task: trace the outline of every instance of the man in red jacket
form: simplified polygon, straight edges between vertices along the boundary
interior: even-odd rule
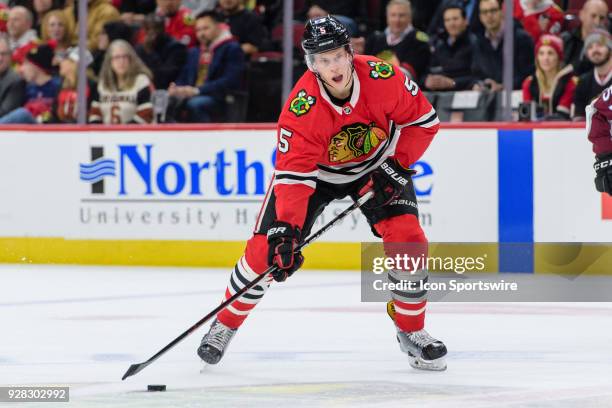
[[[272,280],[283,281],[301,266],[304,258],[295,249],[300,241],[307,237],[316,218],[331,201],[349,196],[356,199],[371,188],[375,194],[362,210],[374,233],[386,243],[416,243],[425,253],[427,240],[419,223],[416,197],[409,167],[419,159],[431,142],[439,127],[437,114],[414,81],[406,77],[399,68],[374,57],[353,54],[347,29],[335,18],[328,16],[311,20],[307,23],[302,44],[309,69],[296,84],[279,117],[275,173],[245,252],[236,265],[225,293],[226,300],[273,264],[279,267],[266,282],[252,288],[218,315],[198,349],[198,355],[208,364],[217,364],[237,329],[263,296]],[[408,354],[410,363],[415,368],[430,370],[445,370],[446,346],[424,331],[426,291],[419,288],[426,279],[426,270],[392,270],[388,277],[391,282],[410,282],[405,289],[392,291],[391,315],[394,321],[401,350]]]

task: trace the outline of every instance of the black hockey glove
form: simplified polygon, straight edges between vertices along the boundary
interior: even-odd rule
[[[363,195],[371,189],[374,193],[373,197],[363,205],[367,208],[377,208],[388,204],[399,196],[410,180],[416,171],[402,167],[396,159],[391,158],[387,158],[381,165],[370,173],[369,181],[360,189],[359,194]]]
[[[612,196],[612,153],[607,154],[596,157],[596,161],[594,167],[596,174],[595,180],[594,180],[597,191],[606,193]]]
[[[303,265],[304,259],[300,251],[294,252],[299,243],[301,233],[299,228],[293,226],[285,222],[275,221],[267,231],[268,249],[268,263],[270,266],[275,264],[279,268],[276,272],[272,273],[273,278],[278,282],[284,281]]]

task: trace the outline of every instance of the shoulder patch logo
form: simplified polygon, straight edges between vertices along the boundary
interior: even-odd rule
[[[393,76],[395,73],[392,65],[388,63],[381,61],[368,61],[368,64],[371,66],[370,77],[374,79],[387,79]]]
[[[385,131],[373,122],[369,124],[359,123],[355,123],[342,127],[340,131],[331,138],[328,148],[328,158],[331,163],[345,163],[373,152],[380,143],[388,138],[388,136]]]
[[[303,115],[309,112],[309,111],[316,102],[316,98],[312,96],[308,95],[304,89],[303,89],[298,92],[296,97],[291,100],[290,104],[289,111],[293,113],[298,117]]]

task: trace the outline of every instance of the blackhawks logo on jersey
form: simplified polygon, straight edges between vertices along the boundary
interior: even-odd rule
[[[386,62],[380,61],[368,61],[368,63],[372,68],[370,72],[370,77],[377,79],[387,79],[393,76],[395,73],[392,65]]]
[[[308,113],[311,108],[316,102],[316,98],[307,94],[305,90],[300,90],[295,98],[291,100],[289,110],[293,113],[298,117]]]
[[[334,135],[331,140],[328,149],[328,157],[330,162],[335,163],[344,163],[368,154],[372,151],[383,141],[388,137],[384,130],[372,122],[369,124],[357,123],[344,126],[341,131]]]

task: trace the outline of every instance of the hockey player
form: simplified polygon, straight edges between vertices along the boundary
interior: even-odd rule
[[[355,199],[371,188],[375,193],[362,210],[374,233],[386,242],[408,242],[426,245],[427,240],[419,224],[415,192],[409,167],[418,160],[430,144],[439,126],[437,115],[414,81],[409,79],[396,67],[374,57],[353,54],[347,29],[335,18],[328,16],[307,21],[302,43],[308,70],[297,83],[285,105],[278,121],[276,168],[257,221],[253,235],[247,243],[245,253],[236,264],[225,293],[226,300],[274,263],[280,268],[265,283],[255,286],[219,314],[202,341],[197,353],[205,363],[214,364],[218,363],[238,328],[263,296],[273,279],[281,283],[303,264],[303,254],[294,251],[299,242],[308,236],[316,218],[331,201],[349,196]],[[426,291],[394,291],[389,309],[396,326],[401,350],[408,353],[412,367],[432,370],[445,370],[446,348],[442,342],[433,338],[423,329],[426,303]],[[404,280],[416,282],[425,278],[423,274],[397,270],[389,273],[390,281]]]
[[[612,91],[612,86],[604,90],[601,95],[586,108],[587,118],[587,129],[588,137],[593,145],[593,150],[596,155],[596,159],[594,167],[596,173],[595,184],[597,191],[606,193],[612,196]]]

